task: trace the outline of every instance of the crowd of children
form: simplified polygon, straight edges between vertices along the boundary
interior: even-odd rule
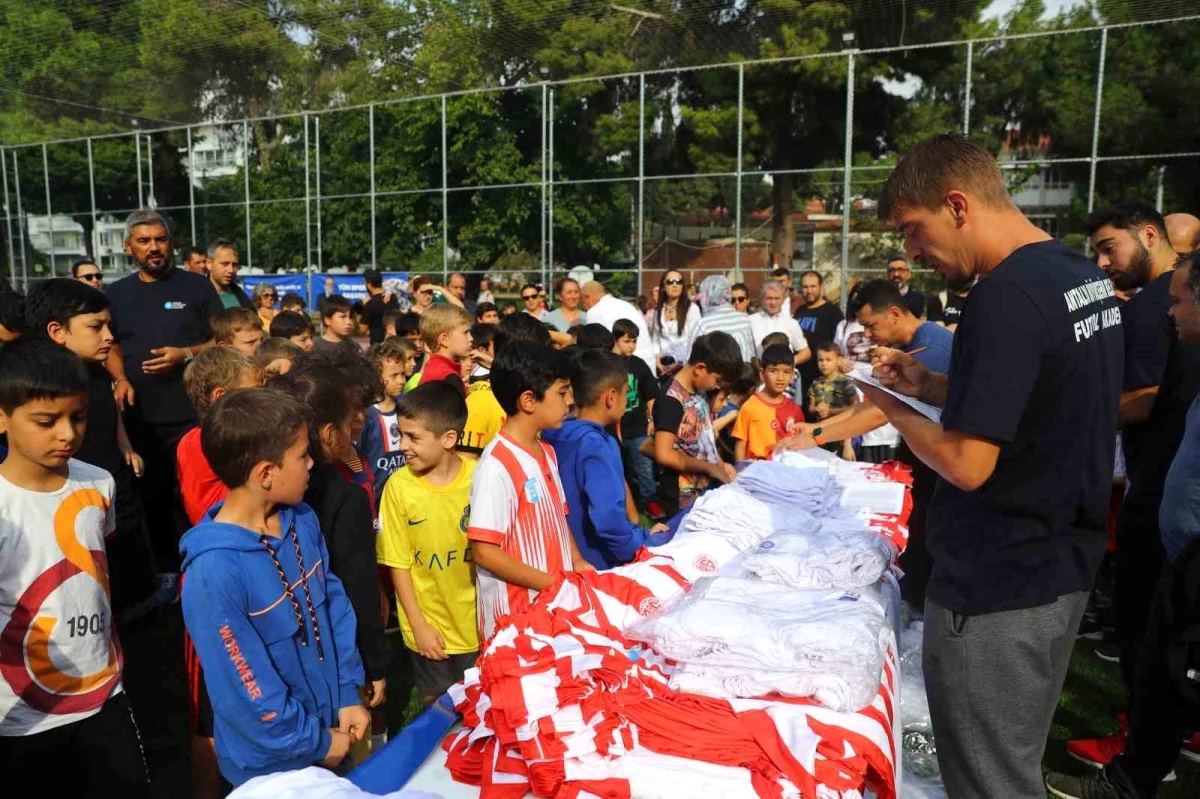
[[[344,769],[399,730],[413,689],[428,704],[469,668],[500,617],[524,609],[561,571],[605,569],[630,561],[641,547],[668,541],[678,517],[706,488],[733,480],[735,460],[764,458],[805,420],[805,409],[790,396],[796,380],[792,349],[767,337],[760,363],[744,364],[738,343],[722,331],[697,337],[686,363],[662,383],[634,356],[640,329],[630,320],[574,327],[571,347],[531,315],[437,303],[417,314],[386,313],[384,340],[363,352],[350,301],[335,295],[322,298],[320,335],[302,308],[279,311],[267,323],[252,309],[223,309],[210,319],[213,343],[189,362],[182,378],[200,424],[178,440],[175,462],[182,504],[192,528],[182,539],[185,651],[193,732],[193,788],[208,797],[263,773],[315,764]],[[124,588],[122,542],[146,534],[140,514],[121,522],[142,464],[128,443],[103,363],[114,342],[105,295],[76,281],[50,280],[28,299],[26,336],[0,348],[0,432],[7,433],[10,453],[0,466],[0,549],[22,553],[0,561],[0,592],[18,609],[0,625],[26,625],[29,636],[1,638],[3,668],[28,668],[28,692],[6,698],[17,708],[0,720],[0,762],[42,758],[48,766],[77,740],[87,741],[82,779],[143,796],[146,771],[121,685],[121,651],[112,617]],[[852,400],[834,361],[819,353],[822,378],[811,387],[806,410],[822,419]],[[70,660],[86,678],[67,676],[54,665]],[[69,618],[69,623],[41,627],[34,615]],[[43,604],[27,608],[29,591]]]

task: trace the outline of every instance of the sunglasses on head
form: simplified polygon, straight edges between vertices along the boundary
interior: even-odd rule
[[[102,281],[103,279],[102,273],[98,272],[96,273],[82,274],[78,276],[79,279],[89,281]]]
[[[684,283],[683,279],[679,278],[669,278],[664,281],[664,285],[675,286],[682,286]]]

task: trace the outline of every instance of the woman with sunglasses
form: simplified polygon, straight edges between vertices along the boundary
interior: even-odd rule
[[[731,304],[735,310],[741,313],[749,314],[750,298],[748,287],[743,283],[734,283],[731,288]]]
[[[554,291],[559,300],[559,307],[543,316],[543,321],[551,324],[561,332],[568,332],[573,326],[586,324],[586,313],[580,308],[581,292],[580,287],[577,281],[569,277],[564,277],[555,282]]]
[[[278,298],[277,290],[269,283],[259,283],[254,286],[253,293],[253,301],[255,309],[263,323],[264,330],[269,330],[271,322],[279,312],[274,306]]]
[[[658,289],[659,300],[650,317],[648,326],[654,355],[660,372],[662,371],[661,357],[670,355],[678,363],[686,362],[689,352],[690,342],[694,337],[694,330],[701,317],[700,307],[692,302],[685,290],[684,274],[676,270],[667,270],[661,279]]]
[[[532,316],[539,321],[545,321],[546,312],[540,297],[540,291],[537,286],[531,284],[527,284],[521,289],[520,296],[524,304],[524,312]]]

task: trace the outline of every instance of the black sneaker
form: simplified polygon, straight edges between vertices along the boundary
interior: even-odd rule
[[[1098,616],[1091,613],[1085,613],[1082,618],[1077,633],[1077,637],[1086,639],[1099,640],[1103,638],[1105,631]]]
[[[1100,771],[1093,775],[1080,777],[1053,772],[1048,772],[1045,779],[1045,785],[1051,795],[1060,799],[1138,799],[1137,794],[1121,784],[1110,781],[1105,771]]]
[[[1115,643],[1110,641],[1106,641],[1097,645],[1094,649],[1095,656],[1107,662],[1116,663],[1120,663],[1120,647]]]

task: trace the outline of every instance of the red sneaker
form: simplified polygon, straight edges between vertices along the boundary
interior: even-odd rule
[[[1086,739],[1072,740],[1067,742],[1067,751],[1070,756],[1094,768],[1102,768],[1106,766],[1118,755],[1123,754],[1129,729],[1123,721],[1121,727],[1114,733],[1105,737]]]
[[[650,518],[656,521],[660,521],[666,519],[667,515],[664,509],[657,501],[651,500],[645,504],[645,511]]]
[[[1195,763],[1200,763],[1200,732],[1197,732],[1187,739],[1180,751],[1181,755],[1188,760]]]

